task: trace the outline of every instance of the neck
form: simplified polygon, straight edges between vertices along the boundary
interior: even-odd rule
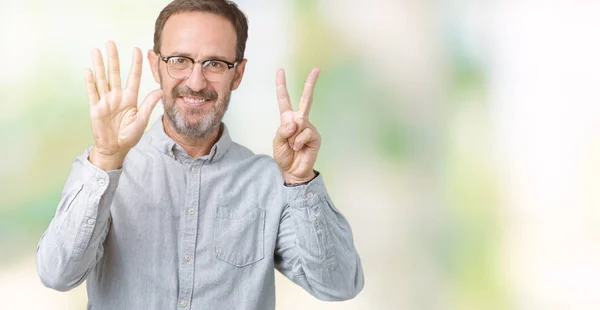
[[[218,126],[215,130],[204,137],[200,138],[196,137],[189,137],[181,134],[176,131],[171,123],[165,119],[165,117],[163,114],[162,120],[163,126],[165,133],[187,152],[188,155],[193,158],[198,158],[205,155],[209,154],[213,146],[218,140],[220,136],[222,126]]]

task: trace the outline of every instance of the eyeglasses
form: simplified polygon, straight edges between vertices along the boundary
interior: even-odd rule
[[[213,82],[219,82],[223,80],[225,73],[236,66],[238,62],[233,63],[223,60],[218,59],[196,60],[190,57],[184,56],[164,56],[160,53],[161,60],[165,62],[167,67],[167,71],[170,76],[175,79],[187,79],[193,71],[196,63],[201,63],[202,72],[206,80]]]

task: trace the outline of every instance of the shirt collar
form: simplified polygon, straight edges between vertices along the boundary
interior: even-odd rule
[[[166,134],[161,117],[156,120],[148,131],[150,140],[149,143],[165,154],[173,158],[174,158],[174,150],[177,148],[183,150],[175,141]],[[231,146],[232,142],[227,127],[224,123],[221,123],[222,129],[221,135],[208,154],[199,158],[202,159],[207,159],[212,163],[221,159]]]

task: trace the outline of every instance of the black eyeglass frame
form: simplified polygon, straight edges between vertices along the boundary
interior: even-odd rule
[[[216,58],[211,58],[203,60],[196,60],[188,56],[181,55],[177,55],[165,56],[159,53],[159,58],[163,61],[164,61],[168,69],[168,61],[173,58],[184,58],[190,60],[192,63],[192,68],[196,63],[200,63],[203,68],[204,68],[206,64],[212,61],[218,61],[222,62],[226,64],[228,68],[228,70],[230,70],[235,67],[238,63],[238,61],[234,62],[234,63],[224,60]],[[193,68],[190,73],[190,75],[193,71]],[[202,72],[203,72],[204,75],[204,69]]]

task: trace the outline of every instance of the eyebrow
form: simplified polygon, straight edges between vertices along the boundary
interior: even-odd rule
[[[230,62],[235,62],[227,60],[227,57],[216,55],[210,55],[204,58],[203,57],[203,61],[208,60],[224,60]],[[193,59],[196,60],[190,53],[180,52],[174,52],[167,56],[185,56]]]

